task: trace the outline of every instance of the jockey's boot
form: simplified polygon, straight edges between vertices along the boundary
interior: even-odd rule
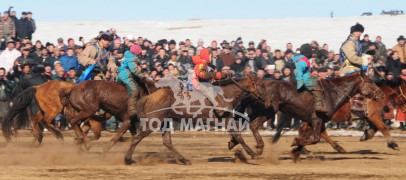
[[[323,101],[323,92],[318,90],[313,90],[311,91],[314,98],[315,104],[314,103],[315,111],[317,112],[326,113],[330,111],[324,106]]]
[[[136,104],[136,103],[138,99],[138,94],[135,90],[130,96],[128,100],[128,111],[129,117],[133,117],[137,115]]]

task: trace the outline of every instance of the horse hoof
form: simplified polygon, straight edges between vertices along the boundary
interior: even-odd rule
[[[179,163],[185,165],[191,165],[191,161],[188,160],[183,158],[184,159],[179,159]]]
[[[295,146],[299,146],[300,142],[299,144],[299,139],[297,138],[295,138],[292,143],[291,147]]]
[[[364,134],[360,139],[360,141],[364,141],[368,140],[367,135]]]
[[[298,146],[297,148],[295,148],[291,151],[292,157],[294,163],[297,163],[301,161],[300,157],[301,153],[301,151]]]
[[[299,152],[302,154],[310,154],[311,152],[311,151],[306,149],[306,148],[303,147],[301,151]]]
[[[257,148],[257,152],[258,156],[262,155],[263,151],[263,149],[261,149]]]
[[[387,146],[392,149],[395,150],[400,150],[400,149],[397,143],[393,142],[388,142],[388,145]]]
[[[132,165],[136,163],[136,161],[133,161],[135,160],[125,158],[124,163],[125,161],[125,165]]]
[[[340,153],[346,153],[347,151],[343,148],[341,146],[337,145],[338,146],[334,147],[335,150]]]
[[[237,144],[235,141],[232,140],[228,142],[228,149],[230,150],[234,148]]]

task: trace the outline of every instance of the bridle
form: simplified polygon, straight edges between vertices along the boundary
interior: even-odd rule
[[[398,86],[399,90],[400,93],[398,93],[399,92],[395,90],[396,95],[397,94],[397,98],[399,98],[400,97],[402,105],[403,104],[405,104],[406,102],[406,96],[405,96],[401,87],[402,86]]]
[[[361,91],[361,92],[365,90],[366,88],[373,93],[375,99],[379,100],[380,98],[378,97],[383,97],[385,96],[381,89],[374,83],[372,82],[368,82],[374,84],[374,86],[378,89],[374,91],[371,87],[368,86],[366,82],[362,76],[361,74],[360,76],[361,80],[364,87],[363,88]],[[333,83],[329,80],[327,80],[334,88],[336,90],[342,94],[346,96],[350,99],[352,98],[352,97],[341,90]],[[378,95],[379,92],[379,95],[382,95],[380,96],[378,96]],[[406,99],[406,96],[404,96],[405,97]]]
[[[265,99],[261,96],[258,94],[257,83],[253,80],[250,78],[249,78],[252,82],[253,87],[254,85],[254,89],[252,90],[246,89],[248,88],[243,87],[239,84],[238,83],[234,78],[231,78],[232,82],[238,87],[244,91],[250,94],[254,94],[252,95],[256,96],[256,100],[263,101],[261,102],[265,102]]]
[[[384,98],[385,96],[385,95],[379,87],[373,82],[371,81],[373,80],[367,81],[366,82],[362,76],[361,74],[360,77],[364,87],[362,88],[361,92],[365,90],[366,89],[373,93],[374,98],[372,99],[379,100],[380,100],[380,97]],[[374,91],[367,83],[367,82],[370,83],[374,84],[373,85],[377,90]]]

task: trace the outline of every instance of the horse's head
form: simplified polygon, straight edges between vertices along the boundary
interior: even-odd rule
[[[160,81],[155,82],[155,87],[158,88],[167,87],[171,87],[175,85],[179,85],[180,80],[175,77],[171,76],[167,76],[169,77],[164,77],[159,80]]]
[[[241,81],[246,88],[250,96],[255,99],[264,103],[266,107],[271,107],[272,105],[272,103],[271,98],[267,97],[270,96],[267,92],[266,94],[266,88],[263,82],[262,83],[262,79],[260,79],[255,76],[248,76],[242,81]]]
[[[384,97],[385,96],[381,89],[375,84],[373,80],[366,75],[365,74],[362,70],[360,73],[360,77],[361,81],[358,88],[359,88],[360,93],[368,98],[376,100],[382,100]]]
[[[406,113],[406,95],[404,94],[406,90],[406,84],[403,84],[403,83],[395,89],[396,94],[397,96],[393,99],[395,103],[399,108],[402,112]]]

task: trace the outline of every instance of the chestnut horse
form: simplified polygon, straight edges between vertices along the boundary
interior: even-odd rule
[[[174,92],[170,89],[165,88],[160,89],[153,93],[140,99],[137,103],[137,111],[140,119],[143,119],[142,123],[127,152],[124,160],[127,165],[135,163],[132,156],[136,146],[146,137],[153,132],[155,128],[162,129],[163,139],[163,143],[175,157],[176,161],[181,164],[191,164],[190,161],[180,154],[174,147],[171,140],[171,132],[166,130],[163,123],[165,118],[172,118],[172,120],[180,121],[182,119],[192,120],[194,124],[199,119],[210,117],[210,111],[214,108],[226,111],[221,115],[215,113],[217,119],[225,119],[225,124],[227,124],[233,116],[232,111],[238,103],[240,103],[242,99],[248,96],[263,101],[266,99],[270,100],[270,98],[266,98],[265,88],[262,84],[262,81],[257,79],[256,77],[248,77],[240,80],[228,79],[216,82],[223,93],[222,97],[219,92],[213,99],[217,101],[219,107],[213,107],[213,103],[208,99],[206,94],[200,94],[201,90],[197,90],[191,91],[191,96],[199,96],[204,100],[202,105],[199,101],[195,101],[180,107],[172,107],[178,97],[175,97],[177,92]],[[244,149],[252,158],[256,158],[257,154],[251,150],[242,138],[239,130],[232,128],[227,129],[233,137],[242,145]],[[189,108],[194,107],[194,108],[203,106],[204,108],[199,115],[187,113]],[[265,101],[264,104],[270,105],[270,101]],[[152,123],[154,119],[157,123]],[[176,79],[174,82],[178,82]],[[233,99],[230,101],[227,99]]]

